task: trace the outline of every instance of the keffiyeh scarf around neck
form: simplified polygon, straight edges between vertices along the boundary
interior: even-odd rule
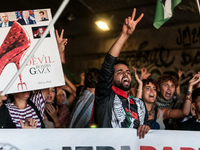
[[[143,125],[144,124],[144,120],[146,111],[144,102],[141,99],[137,98],[133,98],[130,94],[130,92],[127,96],[126,92],[125,92],[118,88],[114,86],[112,86],[112,89],[115,94],[114,102],[114,106],[112,110],[112,118],[111,123],[113,128],[122,128],[121,123],[124,122],[125,118],[127,118],[126,112],[125,111],[122,105],[122,102],[119,96],[126,98],[129,106],[128,110],[130,110],[130,105],[137,105],[137,113],[139,117],[139,125]],[[136,120],[132,117],[127,120],[131,119],[130,120],[130,124],[126,127],[129,128],[134,128],[135,126],[134,121]]]
[[[159,108],[170,108],[170,109],[174,108],[174,106],[177,100],[176,96],[171,96],[173,97],[169,100],[164,100],[158,96],[157,95],[156,102],[156,106]]]

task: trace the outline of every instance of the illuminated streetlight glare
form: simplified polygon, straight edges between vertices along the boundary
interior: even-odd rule
[[[101,21],[96,21],[95,24],[101,29],[107,31],[105,30],[110,30],[110,29],[105,22]]]

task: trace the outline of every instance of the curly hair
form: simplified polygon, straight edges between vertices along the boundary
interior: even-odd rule
[[[165,71],[164,73],[163,71],[163,76],[164,74],[167,75],[165,74],[173,76],[178,80],[179,80],[179,77],[177,73],[173,71]]]
[[[176,79],[177,78],[173,76],[168,74],[165,74],[161,76],[157,79],[157,82],[159,86],[164,82],[170,81],[175,85],[176,89],[177,87],[179,83],[180,82]]]
[[[146,79],[144,79],[142,80],[143,84],[143,87],[148,84],[151,83],[156,86],[156,90],[158,86],[158,85],[156,81],[150,78]]]
[[[96,68],[88,68],[87,70],[86,68],[85,75],[85,79],[84,84],[85,82],[85,87],[94,88],[96,87],[97,80],[100,70]]]

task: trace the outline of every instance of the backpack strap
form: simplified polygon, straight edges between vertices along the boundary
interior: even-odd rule
[[[45,128],[45,126],[43,120],[39,111],[35,105],[31,100],[28,100],[27,102],[35,111],[40,120],[41,124],[41,128]]]

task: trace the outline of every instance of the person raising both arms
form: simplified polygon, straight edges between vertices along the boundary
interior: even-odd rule
[[[188,115],[190,113],[191,103],[191,99],[189,99],[186,95],[186,99],[184,105],[182,109],[163,108],[158,108],[154,105],[155,103],[156,98],[157,94],[157,83],[152,79],[146,79],[142,81],[137,77],[137,74],[135,68],[133,68],[133,69],[135,73],[136,80],[140,86],[138,87],[140,92],[141,91],[143,92],[136,95],[140,98],[142,97],[143,101],[144,101],[147,108],[149,119],[151,122],[151,129],[159,129],[163,130],[165,129],[165,125],[163,121],[166,119],[176,119],[181,118]],[[200,77],[200,74],[196,74],[189,82],[188,91],[192,92],[192,87],[200,81],[199,75]]]

